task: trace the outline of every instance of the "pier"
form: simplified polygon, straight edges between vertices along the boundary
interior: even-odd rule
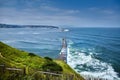
[[[62,46],[61,50],[59,54],[59,59],[60,59],[67,63],[67,43],[65,38],[63,38],[62,41]]]

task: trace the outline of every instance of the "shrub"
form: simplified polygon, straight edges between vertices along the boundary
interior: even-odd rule
[[[47,60],[53,61],[52,60],[52,58],[48,57],[43,57]]]
[[[29,53],[29,56],[37,56],[33,53]]]
[[[55,72],[59,72],[63,71],[62,67],[56,63],[52,61],[49,61],[47,62],[42,65],[42,69],[45,71]]]

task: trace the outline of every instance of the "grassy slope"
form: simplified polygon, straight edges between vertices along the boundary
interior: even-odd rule
[[[34,70],[42,70],[42,66],[46,61],[45,59],[36,55],[33,56],[29,55],[30,54],[24,51],[21,51],[15,48],[13,48],[1,42],[0,43],[0,64],[4,64],[8,67],[13,67],[20,68],[29,67],[30,72],[28,72],[32,74],[32,73],[36,71]],[[63,69],[63,73],[73,74],[77,76],[81,77],[80,78],[82,80],[83,80],[81,76],[79,75],[72,69],[64,62],[60,60],[55,60],[53,61],[60,65]]]
[[[44,59],[38,56],[29,56],[29,53],[22,51],[19,50],[15,48],[13,48],[1,42],[0,43],[0,52],[2,57],[0,59],[1,60],[0,63],[3,64],[1,63],[6,63],[7,66],[16,67],[21,67],[30,66],[32,68],[41,68],[41,65],[46,61]]]

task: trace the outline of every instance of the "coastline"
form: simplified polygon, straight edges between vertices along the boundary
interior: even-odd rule
[[[13,48],[1,42],[0,43],[0,51],[1,55],[0,60],[0,65],[4,64],[6,68],[12,69],[11,68],[14,70],[18,70],[22,68],[25,68],[25,74],[27,74],[20,77],[23,78],[26,76],[28,78],[30,78],[31,74],[33,74],[35,72],[40,70],[40,71],[42,70],[43,71],[41,67],[42,67],[42,65],[46,63],[46,59],[31,53],[32,54],[26,53],[28,52],[21,51],[15,48]],[[69,75],[74,75],[73,79],[71,80],[85,80],[77,73],[63,61],[61,60],[55,60],[51,61],[47,60],[47,63],[51,62],[57,64],[62,67],[63,71],[61,71],[59,72],[63,74],[62,75],[66,74]],[[9,72],[10,73],[8,70],[5,70],[5,72],[2,72],[5,74],[0,74],[1,78],[3,78],[3,80],[9,78],[10,76],[10,74],[6,74]],[[19,72],[19,71],[15,71],[12,73],[11,74],[19,74],[14,72]],[[54,73],[54,72],[55,71],[51,72]],[[54,65],[53,68],[55,67]],[[18,78],[17,76],[16,78]]]

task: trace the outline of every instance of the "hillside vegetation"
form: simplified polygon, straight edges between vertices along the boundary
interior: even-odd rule
[[[17,49],[9,46],[1,42],[0,43],[0,80],[10,80],[8,79],[16,80],[20,79],[21,80],[21,79],[24,80],[22,79],[28,80],[54,80],[58,78],[59,77],[55,78],[54,78],[51,76],[48,77],[50,78],[48,79],[45,78],[49,76],[46,76],[45,75],[40,73],[39,71],[43,71],[53,73],[57,73],[54,75],[58,74],[62,74],[62,76],[67,75],[71,76],[69,75],[76,76],[71,80],[83,80],[83,78],[72,69],[64,62],[60,60],[54,60],[48,57],[43,58],[32,53],[30,53],[23,51]],[[65,80],[65,78],[61,77],[63,79],[61,80]]]

